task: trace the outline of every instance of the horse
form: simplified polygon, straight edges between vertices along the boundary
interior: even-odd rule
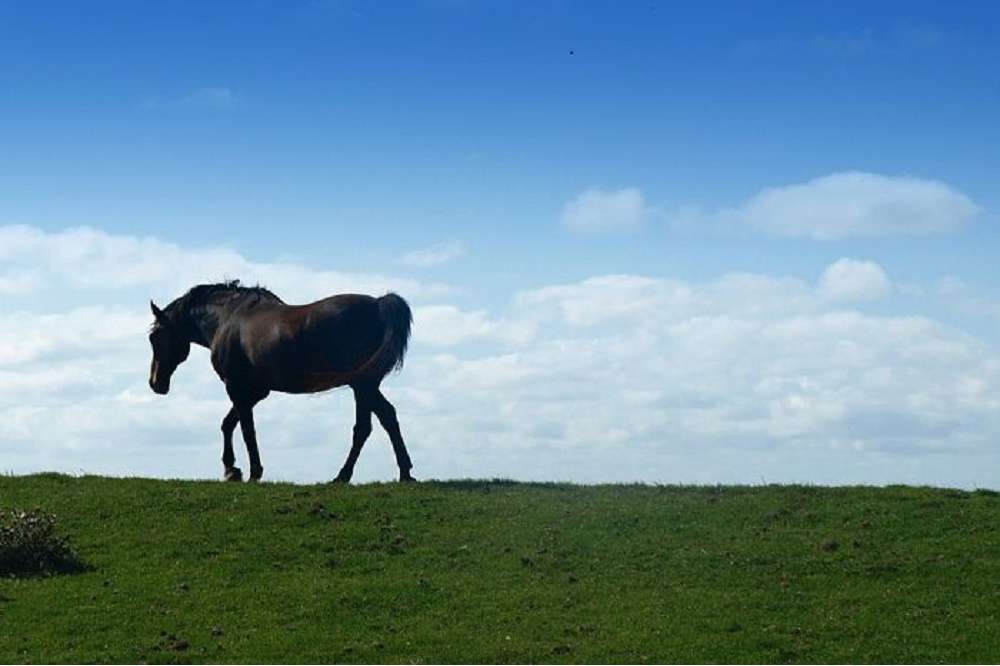
[[[414,481],[411,462],[402,437],[394,406],[381,394],[380,383],[388,373],[401,368],[409,339],[413,314],[405,300],[393,292],[377,298],[358,294],[337,294],[306,305],[289,305],[264,287],[244,287],[237,281],[197,285],[162,309],[150,300],[154,320],[149,336],[153,353],[148,386],[159,395],[168,394],[172,374],[187,357],[192,343],[210,349],[212,365],[233,405],[222,421],[224,479],[242,482],[242,472],[236,465],[231,436],[239,423],[250,463],[250,481],[259,481],[263,475],[253,418],[253,407],[273,391],[295,394],[315,393],[346,385],[352,389],[355,403],[355,419],[351,449],[334,482],[349,482],[362,447],[372,431],[371,417],[374,413],[389,436],[402,482]]]

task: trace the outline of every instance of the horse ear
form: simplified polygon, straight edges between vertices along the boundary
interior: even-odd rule
[[[155,317],[158,321],[163,319],[164,314],[162,310],[151,300],[150,302],[151,310]]]

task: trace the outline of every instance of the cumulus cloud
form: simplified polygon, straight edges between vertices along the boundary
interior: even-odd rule
[[[402,259],[402,264],[418,268],[426,268],[441,265],[460,257],[466,255],[466,246],[460,241],[450,241],[408,252]]]
[[[40,470],[217,478],[221,472],[219,422],[229,406],[204,349],[196,348],[176,374],[170,396],[153,396],[148,389],[147,292],[175,295],[197,280],[209,259],[256,272],[300,298],[393,285],[414,301],[414,337],[405,369],[386,380],[385,391],[396,406],[417,470],[424,477],[502,476],[583,481],[731,482],[788,481],[827,483],[896,482],[999,486],[1000,354],[995,345],[927,316],[874,314],[856,309],[856,302],[888,293],[889,277],[873,262],[845,258],[824,269],[815,283],[781,275],[733,273],[702,282],[631,274],[607,275],[520,291],[502,308],[468,310],[448,301],[450,291],[391,277],[336,274],[288,263],[252,261],[230,250],[181,247],[168,242],[77,230],[54,235],[24,227],[0,229],[0,258],[6,271],[33,270],[42,291],[54,285],[73,294],[72,302],[0,294],[0,440],[4,448],[4,471],[25,472]],[[349,390],[313,397],[273,395],[256,409],[262,456],[270,478],[317,482],[334,477],[348,450],[353,412]],[[376,432],[359,461],[358,480],[394,477],[392,454],[384,434]]]
[[[985,318],[1000,321],[1000,302],[978,294],[975,290],[960,279],[954,276],[946,276],[938,280],[933,291],[936,296],[952,311],[964,317]]]
[[[249,284],[260,283],[271,288],[290,302],[304,302],[337,292],[362,290],[378,293],[392,290],[418,297],[441,296],[450,293],[451,289],[441,284],[427,283],[378,274],[358,274],[329,270],[318,270],[286,262],[265,262],[249,260],[234,250],[223,247],[185,248],[158,239],[109,234],[92,228],[82,227],[51,233],[29,226],[0,226],[0,258],[6,271],[3,278],[19,288],[8,290],[19,295],[49,289],[104,290],[146,287],[157,298],[170,299],[198,282],[215,282],[227,277],[239,277]]]
[[[847,238],[901,235],[925,235],[956,231],[972,223],[981,214],[981,208],[966,195],[941,181],[904,176],[891,176],[855,171],[832,174],[801,183],[764,189],[736,207],[710,211],[691,206],[675,209],[670,221],[677,227],[693,228],[751,229],[780,236],[809,238],[820,241],[833,241]]]
[[[535,325],[528,321],[493,318],[483,310],[469,312],[452,305],[442,304],[416,307],[413,318],[421,324],[415,329],[414,336],[417,342],[433,346],[448,347],[472,340],[487,340],[515,344],[522,344],[530,341],[536,331]]]
[[[834,301],[875,300],[887,296],[891,291],[891,284],[887,275],[879,265],[870,261],[862,261],[842,258],[826,268],[821,278],[820,289],[823,295]]]
[[[10,275],[0,275],[0,295],[21,295],[29,293],[36,290],[40,285],[40,278],[36,273],[29,271],[25,271]]]
[[[598,233],[625,230],[632,230],[642,226],[645,213],[645,208],[642,194],[637,188],[629,188],[613,191],[607,191],[596,188],[592,188],[585,191],[566,204],[562,210],[561,223],[564,227],[574,232],[591,233]]]
[[[765,189],[736,209],[725,213],[734,220],[770,233],[788,236],[802,236],[824,241],[856,236],[880,236],[902,234],[924,234],[954,231],[971,222],[979,212],[979,208],[964,194],[939,181],[902,176],[890,176],[861,172],[833,173],[804,183]]]
[[[548,318],[567,325],[566,338],[579,339],[585,331],[588,344],[547,346],[533,352],[550,359],[545,365],[539,358],[525,361],[529,368],[589,367],[591,376],[603,378],[599,395],[631,392],[644,397],[648,408],[638,416],[633,410],[617,427],[628,432],[628,442],[655,441],[673,430],[686,442],[722,437],[731,442],[798,442],[821,447],[859,446],[874,449],[935,447],[967,437],[986,445],[979,418],[995,422],[988,412],[997,402],[998,359],[996,352],[933,321],[919,317],[883,317],[831,310],[797,292],[805,286],[785,283],[785,293],[802,296],[763,311],[733,306],[746,299],[755,282],[742,277],[689,286],[680,307],[660,307],[677,300],[679,284],[662,280],[616,281],[645,295],[645,306],[634,309],[606,308],[607,281],[594,280],[521,294],[522,305],[548,305]],[[592,326],[602,319],[618,324],[596,335]],[[591,414],[601,408],[596,404],[579,412]],[[592,310],[582,317],[583,303],[592,303]],[[772,282],[779,300],[782,293],[780,282]],[[872,413],[888,415],[874,423]],[[949,431],[950,438],[939,437],[942,429]],[[642,426],[644,420],[663,426]]]
[[[38,313],[19,311],[0,315],[0,366],[36,360],[48,354],[59,353],[76,353],[103,349],[112,350],[125,340],[142,335],[149,322],[149,315],[120,307],[89,306],[53,313]]]

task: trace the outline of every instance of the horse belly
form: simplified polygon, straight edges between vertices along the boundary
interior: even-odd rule
[[[352,327],[338,321],[320,323],[295,332],[287,332],[276,341],[269,355],[269,373],[274,390],[290,393],[310,393],[328,390],[348,383],[351,371],[362,365],[378,347],[381,333],[372,326],[361,326],[356,321]]]

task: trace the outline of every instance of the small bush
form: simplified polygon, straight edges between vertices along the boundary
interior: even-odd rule
[[[83,566],[78,556],[66,538],[56,535],[56,516],[38,510],[28,511],[14,509],[0,512],[0,575],[48,575],[82,570]]]

